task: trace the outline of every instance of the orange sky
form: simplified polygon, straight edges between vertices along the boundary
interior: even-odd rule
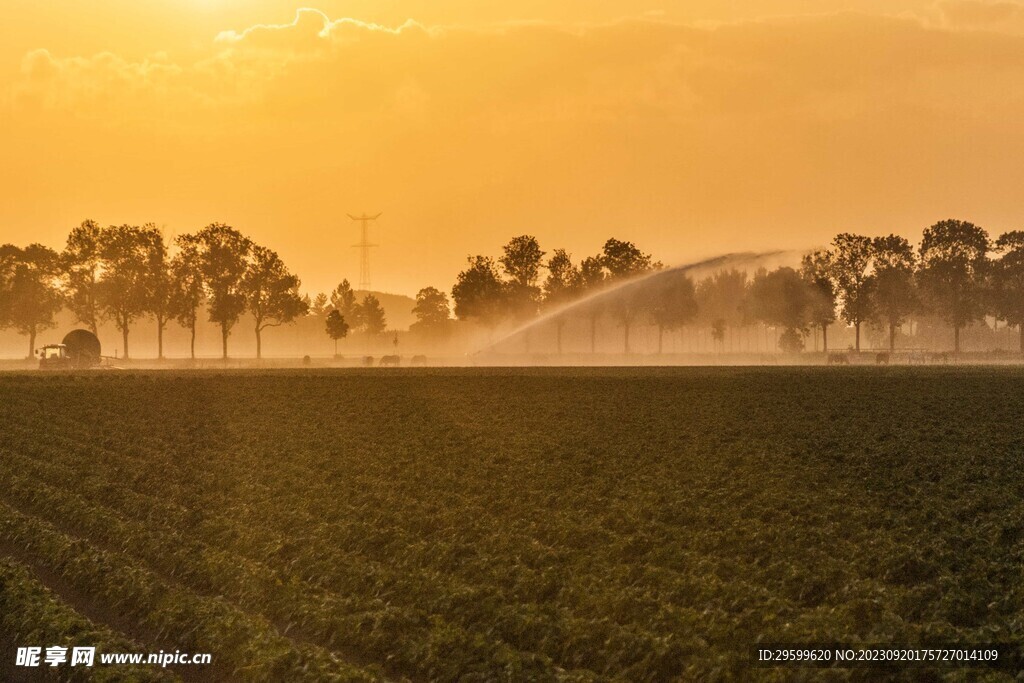
[[[595,252],[607,236],[633,239],[668,264],[731,250],[804,247],[824,243],[838,230],[916,235],[930,222],[952,216],[975,220],[993,232],[1024,227],[1020,182],[1024,143],[1024,4],[994,0],[793,0],[673,1],[576,0],[485,3],[474,0],[321,0],[312,11],[285,0],[12,1],[4,4],[0,37],[0,241],[61,243],[68,229],[88,216],[104,223],[155,222],[174,234],[225,221],[278,250],[311,291],[327,290],[342,277],[358,279],[355,228],[344,214],[383,211],[373,262],[374,287],[409,294],[428,284],[448,289],[468,253],[495,253],[509,236],[536,233],[546,249],[565,246],[578,257]]]

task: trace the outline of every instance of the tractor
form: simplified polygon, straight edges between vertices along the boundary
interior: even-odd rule
[[[97,366],[101,363],[101,347],[98,339],[91,331],[78,329],[67,334],[60,344],[53,344],[45,345],[37,351],[41,370],[87,369]]]

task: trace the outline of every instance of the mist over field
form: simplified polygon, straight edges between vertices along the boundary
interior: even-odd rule
[[[867,362],[948,362],[952,351],[957,362],[1016,362],[1015,345],[1023,349],[1024,233],[1010,232],[993,241],[981,227],[952,219],[927,228],[918,253],[904,236],[874,237],[841,232],[828,247],[811,250],[733,253],[680,265],[665,265],[631,242],[609,239],[598,255],[577,260],[564,250],[544,251],[534,235],[517,236],[504,245],[502,257],[470,256],[449,293],[429,286],[412,296],[354,290],[346,278],[329,293],[306,292],[278,255],[227,226],[211,225],[199,234],[177,238],[172,251],[152,226],[102,228],[88,221],[71,233],[63,255],[36,245],[22,251],[10,244],[2,247],[6,271],[0,301],[9,313],[0,323],[0,349],[11,361],[22,357],[26,338],[34,348],[60,342],[74,328],[94,329],[105,367],[175,367],[220,359],[242,368],[248,358],[280,365],[361,366],[378,363],[432,365],[675,365],[832,363]],[[218,239],[217,234],[239,240],[239,249],[221,264],[195,250],[190,239]],[[150,244],[118,256],[117,240]],[[227,279],[214,269],[227,265],[235,269]],[[84,258],[81,244],[90,245],[95,256]],[[31,365],[8,362],[10,369]]]
[[[324,316],[312,315],[299,320],[293,325],[267,331],[265,342],[267,357],[300,359],[306,354],[318,357],[331,357],[334,352],[333,342],[324,332]],[[380,300],[386,314],[390,330],[406,332],[415,318],[412,312],[415,300],[409,296],[372,292]],[[158,353],[155,322],[142,320],[131,333],[131,349],[139,359],[155,359]],[[197,328],[196,353],[199,358],[219,358],[221,351],[220,332],[214,324],[202,319]],[[243,315],[231,340],[233,352],[240,357],[249,358],[255,356],[252,315]],[[343,349],[350,355],[358,355],[365,351],[378,355],[391,350],[393,337],[382,334],[372,338],[348,339]],[[189,331],[178,325],[169,325],[165,332],[166,351],[169,358],[184,358],[189,355],[190,339]],[[54,327],[40,333],[40,343],[59,343],[68,331],[82,327],[70,311],[62,310],[57,314]],[[26,346],[25,337],[10,329],[0,330],[0,358],[20,359],[25,357]],[[123,356],[120,333],[112,322],[104,321],[98,327],[98,336],[106,354]],[[367,292],[356,292],[362,297]]]
[[[421,353],[449,365],[500,362],[493,354],[503,351],[524,357],[516,359],[517,364],[530,363],[529,349],[519,345],[523,324],[513,321],[486,328],[470,323],[439,332],[409,332],[417,319],[414,310],[417,301],[410,296],[372,292],[380,300],[386,319],[386,330],[377,334],[355,331],[340,343],[339,352],[351,360],[367,354],[377,356],[395,351],[394,339],[400,340],[397,350],[408,356]],[[333,358],[335,345],[324,332],[325,313],[310,311],[289,325],[266,330],[263,354],[268,358],[297,360],[307,355],[320,359]],[[752,273],[758,269],[798,265],[800,252],[776,252],[765,254],[732,254],[705,260],[679,268],[691,277],[706,277],[723,270],[738,269]],[[131,348],[136,359],[154,359],[157,354],[156,322],[143,319],[136,324],[131,334]],[[243,314],[234,328],[231,339],[232,356],[241,359],[254,357],[255,352],[252,315]],[[221,353],[220,333],[215,324],[200,318],[197,328],[196,355],[200,358],[218,358]],[[55,317],[53,327],[40,333],[40,343],[58,343],[68,331],[82,326],[71,311],[63,307]],[[166,354],[171,359],[185,357],[189,351],[189,333],[179,325],[170,324],[165,331]],[[24,336],[9,328],[0,330],[0,357],[15,359],[24,358]],[[98,324],[98,336],[107,356],[124,356],[120,346],[121,333],[111,320]],[[602,320],[602,348],[612,355],[617,355],[621,331],[617,331],[615,321]],[[580,330],[577,334],[567,333],[566,354],[573,348],[583,351],[588,348],[589,331]],[[564,305],[546,313],[545,318],[553,316],[572,317],[572,311],[563,311]],[[554,351],[551,343],[542,342],[535,350],[545,355]],[[541,319],[528,324],[544,329],[547,320]],[[640,336],[650,336],[653,330],[641,325]],[[355,291],[356,300],[362,299],[368,292]],[[534,362],[546,364],[550,360],[539,356]],[[567,356],[563,360],[570,363],[583,362]],[[647,295],[656,299],[658,294],[652,291]]]

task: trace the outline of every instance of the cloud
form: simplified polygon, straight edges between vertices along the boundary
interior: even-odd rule
[[[950,25],[968,27],[990,27],[995,25],[1006,24],[1020,18],[1024,7],[1020,3],[1007,1],[993,0],[944,0],[938,4],[945,19]]]
[[[741,116],[758,112],[827,110],[849,102],[862,107],[870,96],[905,101],[920,97],[924,105],[941,106],[953,93],[917,89],[943,72],[961,86],[964,71],[977,71],[985,84],[987,70],[1019,69],[1024,63],[1024,44],[1011,35],[981,37],[962,31],[930,28],[912,19],[846,14],[698,28],[651,19],[582,26],[524,23],[477,28],[424,27],[412,22],[392,28],[346,19],[332,20],[319,10],[300,9],[292,23],[221,32],[212,43],[207,56],[190,64],[175,64],[164,55],[133,63],[109,52],[91,57],[58,57],[44,49],[26,55],[16,93],[26,102],[55,107],[96,107],[101,117],[105,108],[122,106],[125,100],[164,100],[169,119],[195,107],[231,111],[260,104],[253,114],[319,116],[333,109],[341,118],[371,111],[391,116],[414,111],[421,117],[431,105],[451,116],[500,118],[506,126],[517,114],[532,123],[545,117],[690,116],[703,112]],[[945,3],[947,12],[961,22],[1009,16],[1006,4],[961,1]]]
[[[240,32],[230,30],[221,32],[215,39],[215,43],[245,49],[288,51],[318,50],[329,46],[333,42],[366,32],[379,32],[397,35],[406,30],[421,28],[414,22],[410,21],[396,29],[348,18],[332,20],[320,10],[309,8],[298,9],[295,19],[291,23],[275,25],[261,24],[250,27]]]
[[[428,256],[458,269],[464,249],[488,249],[529,226],[557,235],[625,234],[672,262],[689,242],[707,251],[748,248],[815,243],[837,229],[905,231],[896,221],[968,214],[986,206],[1008,207],[1000,215],[1018,220],[1017,166],[1024,153],[1024,98],[1017,94],[1024,75],[1024,37],[995,25],[847,13],[695,26],[652,17],[598,24],[512,23],[482,26],[375,25],[303,9],[291,22],[223,32],[190,57],[160,55],[134,60],[116,54],[64,55],[51,46],[25,55],[0,130],[10,160],[4,182],[38,192],[32,205],[116,207],[132,202],[150,212],[172,204],[191,221],[232,213],[323,258],[322,272],[336,274],[335,254],[324,248],[324,226],[334,226],[340,206],[382,208],[404,230],[395,268],[412,274]],[[572,249],[594,248],[581,237]]]
[[[140,62],[129,61],[113,53],[104,52],[89,58],[80,57],[58,58],[45,49],[37,49],[26,54],[21,65],[22,80],[14,86],[14,95],[24,104],[31,103],[53,109],[77,108],[95,106],[101,111],[107,108],[102,102],[116,92],[118,101],[135,100],[137,104],[143,104],[138,98],[158,100],[172,93],[183,89],[182,78],[186,73],[186,69],[169,61],[167,54],[157,53]]]
[[[220,33],[215,40],[222,43],[245,43],[287,48],[313,40],[327,38],[332,23],[328,16],[316,9],[303,8],[298,10],[295,19],[290,24],[271,25],[261,24],[250,27],[240,32],[229,30]]]

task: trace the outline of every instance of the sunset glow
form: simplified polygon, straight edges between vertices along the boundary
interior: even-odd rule
[[[1024,509],[1021,378],[1024,367],[1024,0],[6,0],[0,35],[0,679],[172,681],[558,681],[1009,680],[1024,669]]]
[[[117,0],[87,6],[69,1],[16,4],[0,30],[0,140],[6,160],[0,171],[0,240],[24,241],[26,235],[58,248],[69,228],[87,217],[107,223],[154,221],[176,235],[222,219],[277,247],[314,291],[359,268],[346,212],[381,211],[378,283],[387,290],[410,293],[424,283],[449,283],[465,257],[523,230],[576,254],[595,252],[594,234],[626,234],[674,263],[739,248],[805,248],[822,244],[838,229],[918,235],[925,226],[950,215],[969,215],[996,232],[1020,225],[1017,172],[1024,139],[1018,125],[1024,102],[1015,89],[1024,73],[1024,14],[1016,3],[951,0],[701,3],[562,2],[488,5],[468,2],[322,2],[314,10],[288,1],[188,0],[136,3]]]

